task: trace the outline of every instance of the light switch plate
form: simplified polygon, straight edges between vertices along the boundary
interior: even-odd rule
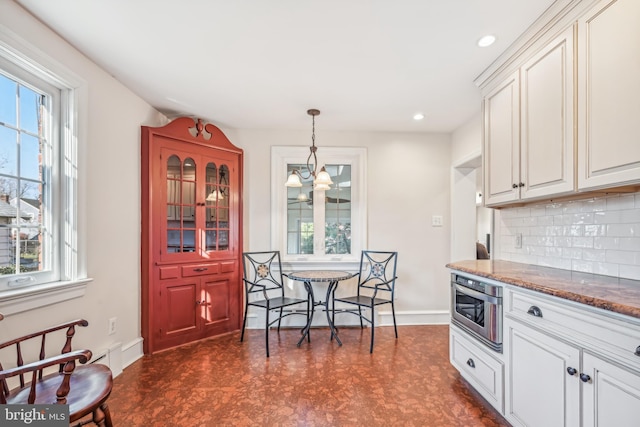
[[[521,233],[517,233],[515,236],[514,243],[515,248],[518,249],[522,248],[522,235]]]

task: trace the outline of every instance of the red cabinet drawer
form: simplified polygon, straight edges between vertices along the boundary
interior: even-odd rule
[[[212,263],[210,264],[201,264],[185,266],[182,267],[182,277],[188,277],[206,275],[216,274],[220,273],[220,263]]]

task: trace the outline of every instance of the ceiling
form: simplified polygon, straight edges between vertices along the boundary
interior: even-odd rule
[[[255,0],[54,0],[15,0],[39,19],[151,105],[172,117],[179,115],[198,116],[223,127],[250,129],[304,129],[311,124],[306,109],[317,108],[322,112],[316,119],[316,130],[390,131],[399,132],[451,132],[480,112],[480,94],[473,80],[487,67],[551,4],[553,0]],[[486,48],[477,48],[476,41],[489,32],[497,37],[496,44]],[[425,113],[425,120],[415,122],[412,117],[417,112]]]

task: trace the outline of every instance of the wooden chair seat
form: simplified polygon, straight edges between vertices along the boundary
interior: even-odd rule
[[[111,392],[113,384],[112,372],[108,366],[88,363],[92,356],[91,350],[72,350],[71,341],[75,333],[76,326],[87,327],[89,322],[82,319],[59,325],[0,344],[0,349],[15,347],[17,366],[5,369],[0,362],[0,404],[69,404],[69,423],[76,426],[93,423],[101,427],[113,427],[111,416],[106,402]],[[47,357],[45,342],[61,337],[63,344],[60,354]],[[38,353],[31,352],[38,349],[23,343],[32,341],[40,343]],[[10,381],[19,381],[18,385],[10,390]],[[32,348],[24,354],[27,347]]]
[[[72,423],[92,413],[93,409],[104,404],[110,395],[112,387],[112,372],[107,366],[99,364],[94,364],[83,366],[76,366],[70,379],[70,391],[67,398],[70,414],[70,422]],[[46,376],[36,384],[36,399],[35,404],[50,404],[56,402],[56,393],[64,375],[57,372]],[[13,390],[7,399],[7,404],[27,404],[30,391],[29,385],[18,391]]]

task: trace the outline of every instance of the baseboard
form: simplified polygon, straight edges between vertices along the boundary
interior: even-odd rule
[[[396,311],[396,319],[397,325],[433,325],[450,324],[450,310],[420,310],[418,311]],[[259,315],[250,313],[247,318],[247,329],[264,329],[264,323],[263,310]],[[336,326],[352,326],[359,325],[359,319],[357,316],[348,314],[336,315]],[[376,325],[381,326],[393,326],[392,311],[377,311]],[[292,316],[282,320],[282,327],[300,327],[304,326],[304,318],[301,316]],[[315,312],[312,327],[319,327],[328,326],[325,312]]]
[[[417,311],[396,311],[396,321],[397,325],[434,325],[449,324],[451,315],[449,310],[421,310]],[[393,325],[392,311],[381,311],[378,313],[379,321],[381,326],[388,326]]]
[[[143,345],[143,337],[139,337],[122,347],[122,357],[123,369],[127,367],[136,361],[144,356]]]

